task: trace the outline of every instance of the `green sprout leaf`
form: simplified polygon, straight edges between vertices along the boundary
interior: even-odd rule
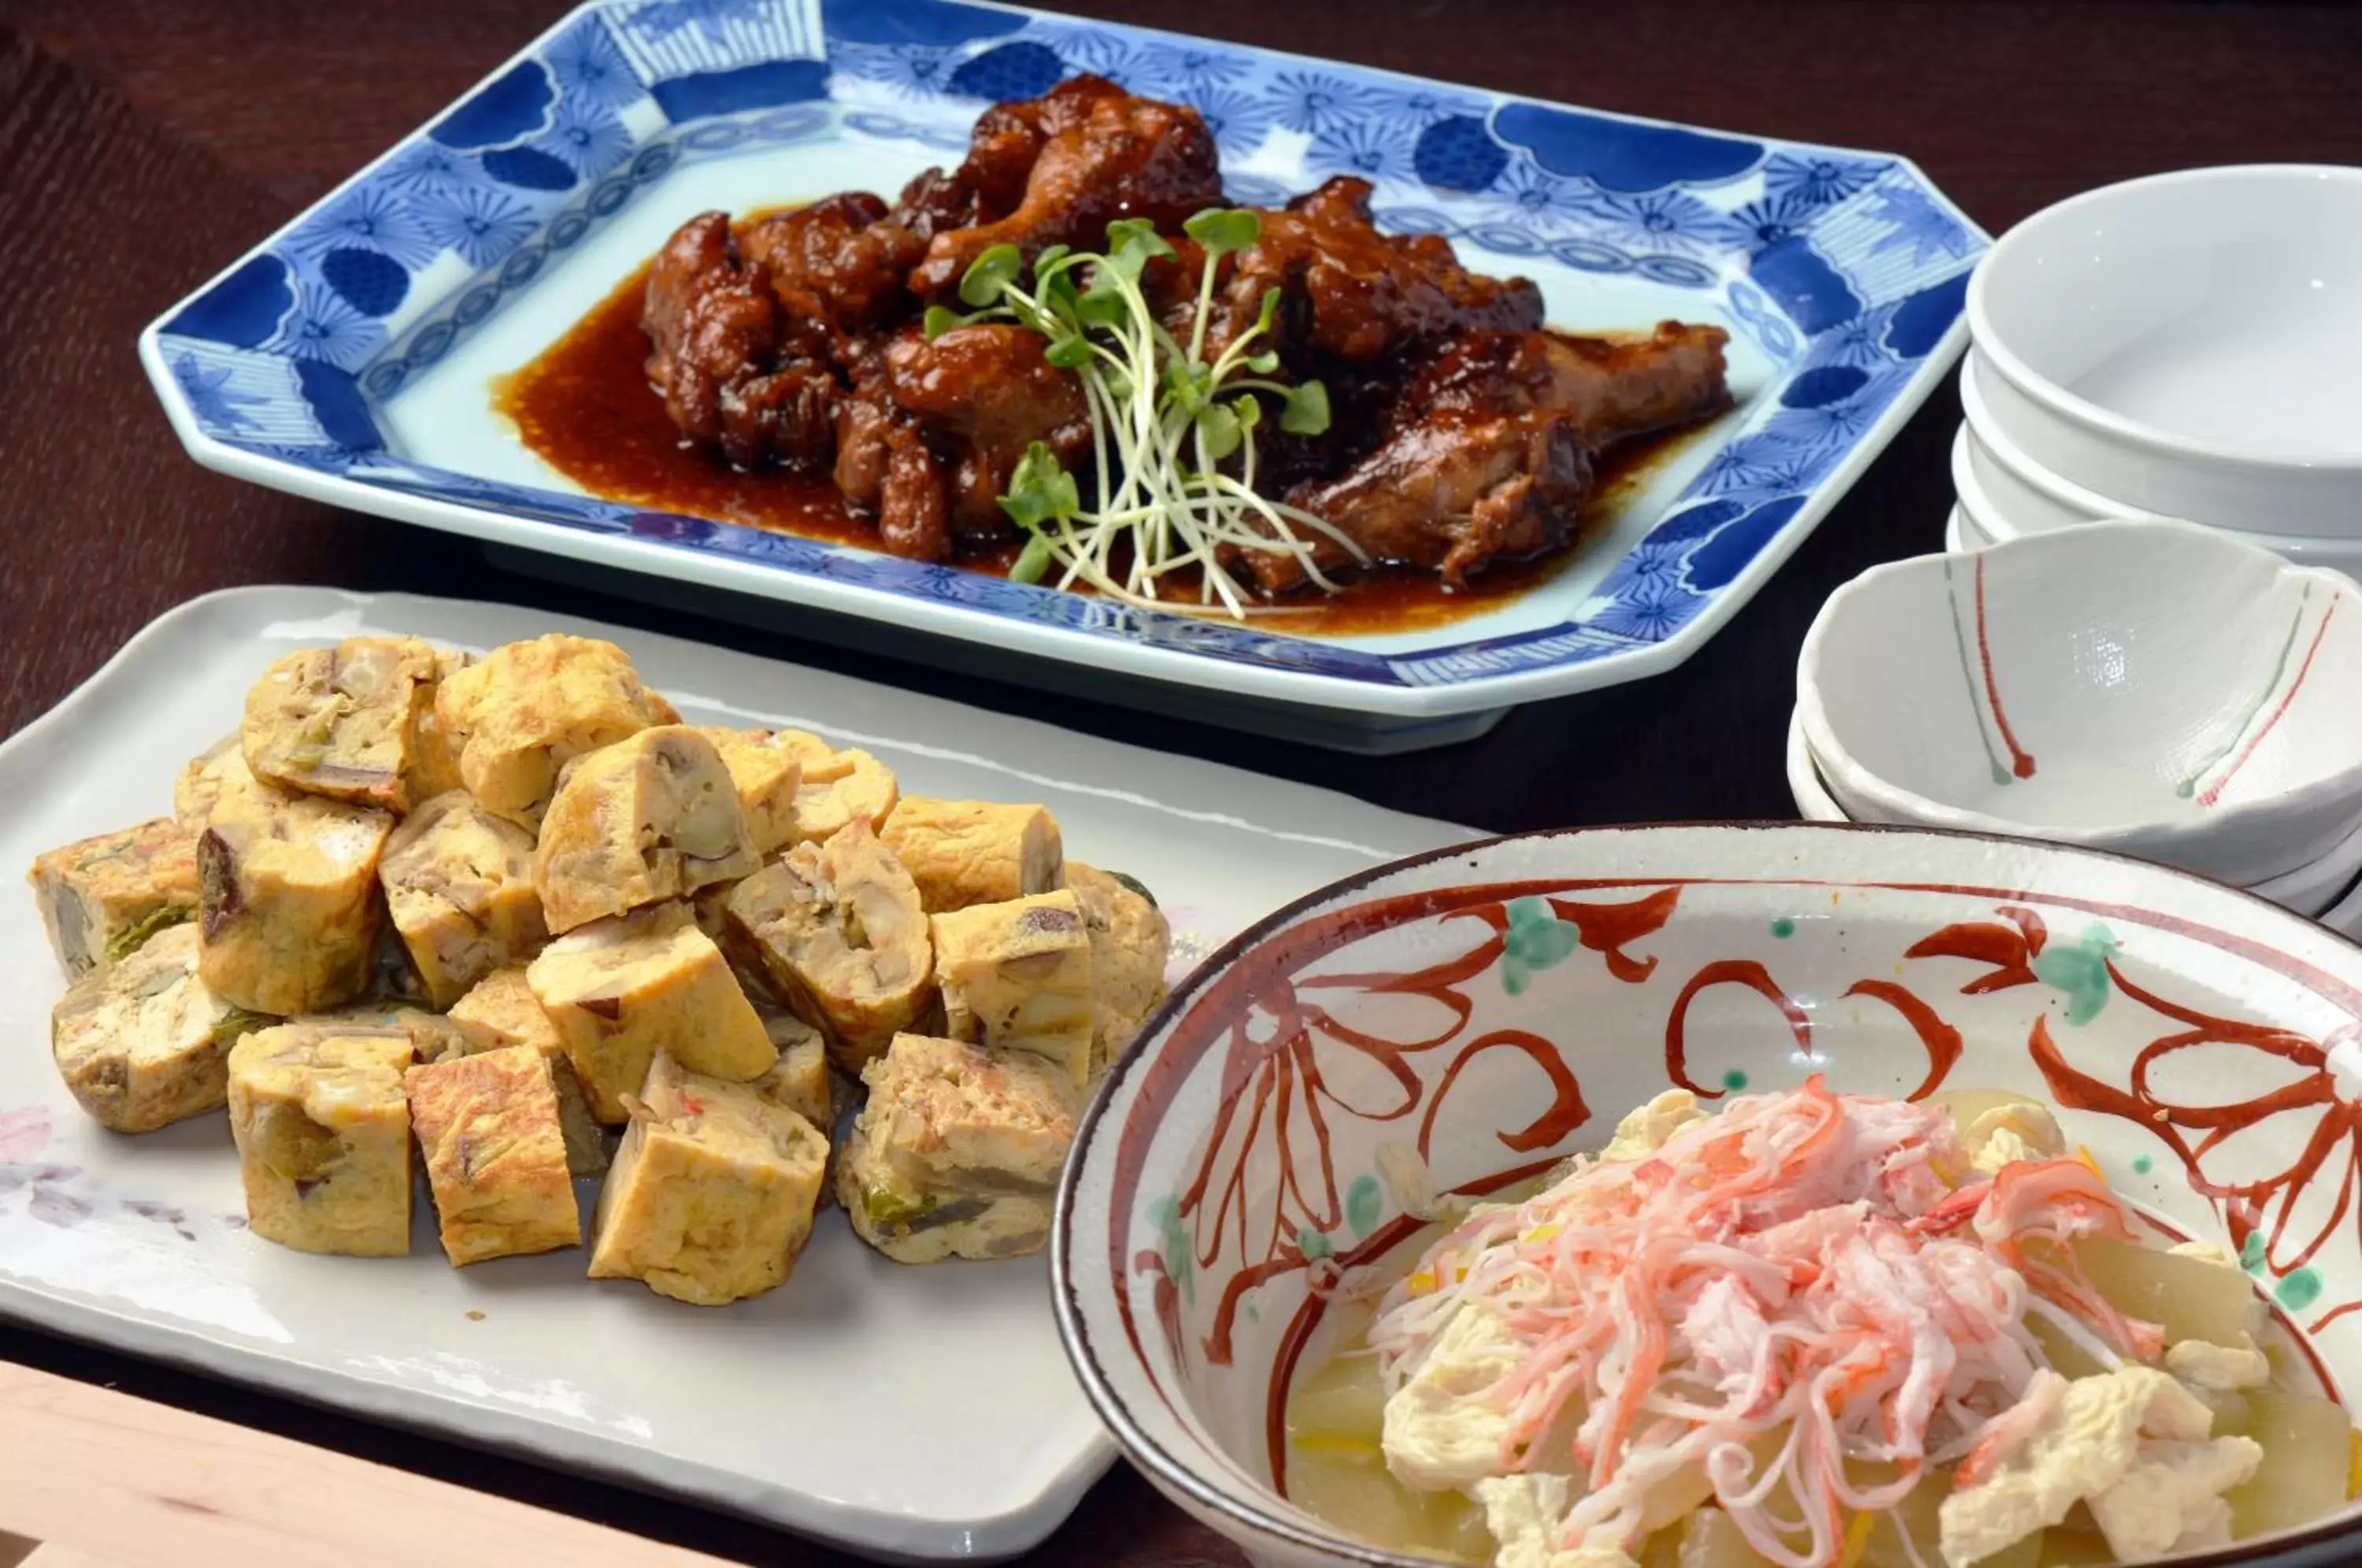
[[[1184,232],[1206,250],[1209,261],[1222,254],[1249,248],[1260,237],[1260,215],[1251,209],[1229,209],[1209,208],[1195,215],[1184,223]]]
[[[1209,462],[1219,462],[1236,452],[1242,439],[1242,428],[1239,414],[1227,403],[1214,403],[1207,405],[1197,415],[1198,428],[1204,440],[1205,455]]]
[[[1078,370],[1089,363],[1092,358],[1092,348],[1087,340],[1078,334],[1070,334],[1054,341],[1044,351],[1044,359],[1049,364],[1064,370]]]
[[[1086,326],[1110,330],[1120,328],[1129,318],[1130,307],[1114,278],[1103,267],[1095,273],[1091,285],[1075,299],[1074,307],[1076,319]]]
[[[1283,296],[1282,290],[1275,286],[1266,290],[1260,302],[1256,326],[1258,330],[1270,331]]]
[[[1309,381],[1293,389],[1287,394],[1280,419],[1281,429],[1291,434],[1314,436],[1325,433],[1330,423],[1330,409],[1325,387],[1319,381]]]
[[[1176,362],[1167,363],[1164,378],[1166,395],[1181,409],[1194,416],[1205,407],[1209,387],[1209,372],[1206,366]]]
[[[1259,375],[1269,375],[1279,368],[1279,356],[1275,351],[1265,351],[1247,358],[1243,362],[1248,370]]]
[[[1109,224],[1109,251],[1099,265],[1102,271],[1111,270],[1135,284],[1149,261],[1160,258],[1171,258],[1176,255],[1170,244],[1158,235],[1149,219],[1126,217]]]
[[[1045,575],[1054,559],[1054,551],[1048,536],[1038,533],[1030,535],[1024,547],[1007,574],[1010,580],[1021,583],[1036,583]]]
[[[982,307],[992,305],[999,301],[1004,289],[1017,279],[1023,264],[1021,254],[1014,245],[1001,244],[988,248],[973,261],[960,281],[958,293],[963,302],[972,306]]]
[[[999,505],[1017,525],[1029,530],[1038,529],[1044,522],[1071,518],[1080,508],[1079,493],[1074,478],[1065,470],[1045,443],[1034,441],[1012,472],[1008,491],[999,498]]]
[[[1257,398],[1250,395],[1238,397],[1231,404],[1242,430],[1250,433],[1259,426],[1263,416],[1262,403]]]
[[[1061,261],[1071,253],[1071,248],[1063,244],[1054,244],[1046,248],[1035,257],[1032,266],[1033,274],[1037,281],[1046,279]]]
[[[925,339],[931,342],[946,332],[965,325],[967,319],[962,314],[939,305],[933,305],[927,308],[922,318],[922,330]]]

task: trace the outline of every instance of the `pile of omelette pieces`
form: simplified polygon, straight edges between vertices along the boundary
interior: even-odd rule
[[[419,1167],[454,1266],[582,1243],[574,1180],[602,1176],[588,1268],[693,1304],[723,1305],[784,1283],[832,1197],[866,1243],[902,1263],[1023,1255],[1045,1245],[1054,1188],[1084,1095],[1162,995],[1170,930],[1149,894],[1131,879],[1065,859],[1058,825],[1043,807],[908,797],[878,759],[800,732],[688,727],[612,643],[553,635],[470,657],[411,638],[359,637],[281,658],[250,690],[240,731],[182,770],[171,815],[42,855],[29,877],[71,986],[52,1012],[55,1062],[78,1103],[111,1130],[139,1133],[226,1106],[253,1232],[292,1249],[358,1256],[407,1254]]]

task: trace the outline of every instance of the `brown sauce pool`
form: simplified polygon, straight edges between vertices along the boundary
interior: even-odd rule
[[[492,382],[493,407],[511,421],[525,447],[585,491],[603,499],[811,538],[877,548],[874,523],[853,513],[827,477],[736,469],[710,453],[683,446],[644,371],[647,345],[638,325],[647,269],[644,265],[533,361]],[[1581,544],[1538,560],[1486,571],[1467,591],[1448,591],[1432,572],[1407,569],[1378,572],[1331,596],[1309,594],[1282,602],[1278,613],[1256,618],[1261,629],[1297,635],[1340,635],[1405,632],[1446,624],[1488,610],[1559,577],[1580,553]],[[1586,534],[1603,525],[1704,427],[1694,426],[1618,445],[1598,458],[1596,489],[1585,513]],[[968,569],[1001,575],[1016,558],[1014,545],[1004,552],[962,559]]]

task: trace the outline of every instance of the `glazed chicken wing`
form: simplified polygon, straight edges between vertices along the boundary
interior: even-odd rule
[[[889,217],[888,206],[874,194],[856,192],[837,195],[799,209],[761,218],[746,226],[738,237],[739,248],[749,262],[766,268],[775,298],[792,318],[818,323],[835,334],[863,334],[889,325],[909,311],[910,300],[903,282],[910,268],[925,250],[925,239]]]
[[[832,444],[836,386],[827,362],[828,343],[823,325],[782,310],[763,262],[743,259],[726,215],[715,211],[692,219],[671,237],[651,268],[642,325],[651,342],[646,371],[676,428],[690,443],[716,448],[742,469],[774,460],[796,466],[825,462]]]
[[[977,258],[997,244],[1014,244],[1029,257],[1055,243],[1095,248],[1104,242],[1108,223],[1121,217],[1145,217],[1163,230],[1177,231],[1187,216],[1223,201],[1215,141],[1195,109],[1131,95],[1102,78],[1085,76],[1070,80],[1032,103],[999,105],[981,117],[972,138],[971,153],[953,182],[972,195],[978,220],[968,226],[938,231],[911,278],[911,288],[931,299],[947,295]]]
[[[852,503],[877,515],[882,538],[895,553],[940,559],[956,544],[992,541],[1005,536],[1010,528],[998,501],[1031,443],[1043,440],[1065,462],[1087,449],[1091,435],[1080,383],[1044,359],[1045,341],[1038,333],[1006,324],[978,324],[952,329],[929,341],[914,327],[895,333],[855,370],[857,392],[846,401],[839,420],[837,481]]]
[[[1341,529],[1375,559],[1434,568],[1455,589],[1491,561],[1520,559],[1567,543],[1592,487],[1593,456],[1620,439],[1704,417],[1727,405],[1722,329],[1666,322],[1648,337],[1626,340],[1574,337],[1543,332],[1468,334],[1452,340],[1406,388],[1389,433],[1375,449],[1337,479],[1299,484],[1287,499]],[[1258,551],[1245,560],[1267,591],[1293,588],[1305,575],[1294,556]],[[1323,541],[1321,564],[1343,564],[1343,549]]]
[[[1258,242],[1223,262],[1208,338],[1209,359],[1256,320],[1265,291],[1277,287],[1283,299],[1275,329],[1281,354],[1301,371],[1318,371],[1323,359],[1362,367],[1434,345],[1451,334],[1471,331],[1531,331],[1544,324],[1540,291],[1527,278],[1496,279],[1469,272],[1460,265],[1449,243],[1434,235],[1389,236],[1378,231],[1368,210],[1372,186],[1362,179],[1340,176],[1276,210],[1264,212]]]

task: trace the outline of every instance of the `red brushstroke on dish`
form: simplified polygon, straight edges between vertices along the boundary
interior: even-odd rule
[[[2224,790],[2285,713],[2302,687],[2341,600],[2342,595],[2331,599],[2304,658],[2281,700],[2217,780],[2198,797],[2201,806],[2215,806]]]
[[[2031,778],[2037,769],[2034,757],[2020,747],[2005,716],[1994,674],[1987,624],[1985,592],[1985,564],[1981,554],[1976,558],[1974,589],[1979,655],[1989,703],[1997,730],[2011,756],[2012,772],[2018,779]]]

